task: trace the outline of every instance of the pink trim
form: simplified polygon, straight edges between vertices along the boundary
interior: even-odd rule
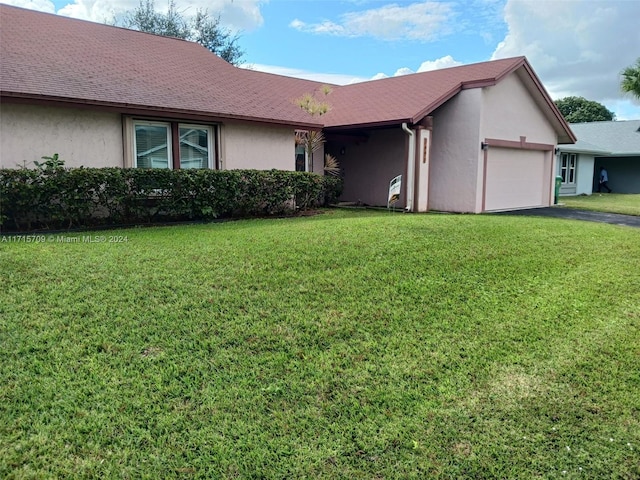
[[[497,139],[493,139],[487,138],[483,141],[490,147],[494,147],[509,148],[530,150],[547,151],[553,151],[555,145],[530,142],[527,142],[525,136],[521,136],[520,141],[516,141]]]
[[[471,81],[462,83],[461,88],[462,90],[469,89],[486,87],[493,86],[497,84],[497,79],[485,79],[483,80]]]
[[[550,172],[550,177],[549,200],[549,205],[552,206],[554,205],[555,181],[555,175],[556,177],[555,171],[554,158],[555,154],[552,150],[550,153],[549,151],[551,165]]]
[[[514,72],[526,63],[527,63],[526,57],[525,56],[522,56],[518,57],[514,57],[514,59],[519,59],[519,61],[518,62],[513,64],[510,68],[506,69],[499,74],[496,78],[496,83],[500,81],[505,77],[510,74]]]
[[[462,88],[462,84],[459,84],[445,94],[440,97],[422,109],[415,115],[411,118],[410,123],[417,123],[437,108],[445,103],[456,95],[460,92]]]
[[[25,96],[2,91],[0,103],[25,104],[41,106],[51,106],[55,107],[99,110],[135,116],[152,116],[158,118],[165,118],[194,121],[220,123],[225,122],[249,122],[254,124],[290,126],[296,128],[311,130],[322,130],[322,124],[314,123],[295,124],[273,119],[259,119],[235,115],[225,115],[213,113],[207,114],[187,110],[171,109],[164,109],[139,105],[122,105],[104,102],[78,100],[62,98],[53,98],[41,96]]]
[[[486,191],[487,177],[488,155],[488,149],[484,149],[483,152],[483,190],[481,210],[483,213],[486,209]]]
[[[421,131],[425,128],[419,125],[418,124],[414,130],[415,137],[414,140],[414,177],[413,181],[414,185],[413,190],[413,196],[414,196],[412,204],[413,204],[414,211],[419,211],[419,207],[416,201],[419,197],[419,183],[420,161],[420,145]]]
[[[406,161],[403,161],[404,167],[403,171],[402,184],[405,185],[404,188],[405,210],[409,203],[408,200],[409,199],[408,194],[408,187],[407,189],[408,183],[407,181],[408,177],[408,163],[406,160],[408,156],[409,149],[410,143],[410,138],[403,130],[403,134],[405,138],[404,147],[403,157],[402,158]]]

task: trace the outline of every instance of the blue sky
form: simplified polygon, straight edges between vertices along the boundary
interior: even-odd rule
[[[330,0],[320,1],[281,1],[275,0],[263,5],[264,27],[243,37],[248,63],[269,63],[311,71],[320,71],[368,79],[380,73],[391,75],[403,67],[416,71],[424,61],[451,56],[459,62],[468,63],[489,59],[496,43],[491,38],[504,38],[507,28],[500,18],[500,3],[484,6],[480,9],[456,8],[448,3],[419,2],[347,1]]]
[[[525,54],[553,98],[576,95],[603,103],[621,119],[640,119],[640,101],[619,92],[620,71],[640,57],[640,0],[395,0],[175,0],[176,6],[188,16],[200,7],[221,15],[222,23],[241,34],[240,44],[246,51],[245,60],[249,68],[341,84]],[[104,21],[134,8],[140,0],[0,0],[0,2],[95,21]],[[155,0],[158,10],[166,9],[167,0]]]

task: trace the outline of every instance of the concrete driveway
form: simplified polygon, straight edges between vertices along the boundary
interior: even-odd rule
[[[621,225],[640,228],[640,216],[607,213],[558,207],[545,207],[502,212],[496,212],[496,214],[507,215],[518,215],[563,218]]]

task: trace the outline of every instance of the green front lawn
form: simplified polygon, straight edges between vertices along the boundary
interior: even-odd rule
[[[594,193],[589,196],[566,196],[560,197],[559,202],[567,207],[589,210],[640,216],[640,194],[620,194]]]
[[[19,478],[629,478],[640,478],[640,229],[546,218],[475,215],[414,215],[332,210],[314,217],[153,228],[55,236],[40,243],[0,242],[0,478]]]

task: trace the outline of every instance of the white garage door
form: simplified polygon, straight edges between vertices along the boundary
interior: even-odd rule
[[[526,150],[491,147],[488,152],[485,198],[485,210],[503,210],[544,206],[548,204],[549,193],[545,187],[548,183],[550,173],[545,170],[545,152],[534,150]]]

